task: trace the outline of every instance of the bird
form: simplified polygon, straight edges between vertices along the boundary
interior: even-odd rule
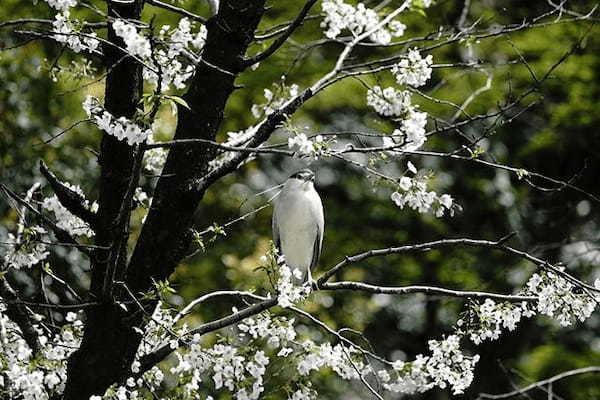
[[[315,174],[309,169],[302,169],[289,177],[285,182],[282,189],[274,202],[274,210],[272,220],[273,241],[280,254],[284,256],[286,265],[293,271],[297,268],[302,274],[301,282],[312,282],[311,270],[316,266],[320,256],[322,247],[324,227],[324,213],[321,199],[314,186]]]

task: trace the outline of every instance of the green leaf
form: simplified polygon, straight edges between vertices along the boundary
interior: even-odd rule
[[[189,110],[191,110],[191,109],[187,102],[182,98],[178,96],[175,96],[167,95],[164,97],[184,107]]]

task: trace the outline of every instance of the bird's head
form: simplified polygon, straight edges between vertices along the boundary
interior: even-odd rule
[[[285,185],[288,190],[301,190],[306,191],[310,190],[314,188],[314,184],[315,176],[311,170],[307,169],[303,169],[291,175],[287,181]]]
[[[314,182],[315,180],[315,176],[314,172],[309,169],[303,169],[291,175],[289,179],[296,179],[305,182]]]

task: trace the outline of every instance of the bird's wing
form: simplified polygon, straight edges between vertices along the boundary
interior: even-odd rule
[[[272,218],[272,228],[273,242],[275,246],[279,251],[280,255],[282,250],[281,247],[281,240],[279,230],[279,226],[277,220],[277,207],[274,207]]]
[[[324,216],[322,203],[320,197],[315,193],[316,195],[312,205],[312,212],[314,217],[316,221],[316,233],[314,242],[313,247],[313,252],[310,267],[311,270],[316,267],[321,253],[323,237],[324,229]]]
[[[318,230],[315,239],[313,246],[313,250],[311,263],[309,269],[313,270],[316,266],[320,257],[322,242],[322,231]]]

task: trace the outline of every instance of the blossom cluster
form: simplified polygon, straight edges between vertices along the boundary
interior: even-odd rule
[[[82,33],[76,29],[77,22],[70,19],[70,13],[67,8],[60,13],[57,13],[52,23],[54,34],[52,35],[53,39],[68,46],[72,50],[78,53],[83,50],[91,52],[96,51],[100,43],[95,32],[87,33]],[[70,3],[66,2],[61,4],[67,5]]]
[[[281,83],[275,85],[275,91],[265,88],[263,92],[266,102],[259,104],[255,104],[251,107],[251,111],[255,118],[259,118],[263,116],[267,116],[273,113],[280,108],[287,102],[298,95],[299,91],[299,87],[296,83],[289,86],[285,85],[285,76],[281,76]]]
[[[126,46],[126,49],[129,54],[136,56],[144,60],[149,59],[151,56],[152,51],[150,41],[142,35],[138,34],[137,30],[135,26],[121,19],[116,19],[112,24],[115,34],[123,39]]]
[[[401,126],[394,130],[391,136],[382,138],[385,146],[394,146],[399,145],[400,150],[411,151],[419,149],[427,140],[426,132],[427,114],[418,110],[418,105],[411,105],[411,93],[407,90],[400,90],[390,87],[383,89],[379,86],[375,86],[367,92],[367,105],[373,107],[376,112],[384,116],[395,117]],[[407,58],[402,60],[392,68],[392,72],[399,84],[406,84],[414,86],[423,86],[431,76],[432,55],[422,58],[417,49],[410,49]]]
[[[166,161],[167,155],[168,153],[166,149],[162,148],[153,148],[148,150],[144,154],[144,167],[146,170],[154,175],[160,175]]]
[[[145,151],[143,161],[144,169],[154,175],[160,175],[164,166],[168,153],[168,149],[161,147],[155,147],[157,148],[152,148]],[[147,143],[150,144],[155,142],[153,136],[149,135],[147,139]]]
[[[507,302],[497,303],[491,299],[487,299],[481,304],[474,304],[469,310],[467,319],[462,318],[457,321],[458,331],[468,334],[472,343],[479,344],[486,340],[494,340],[498,339],[502,332],[503,328],[512,332],[523,317],[530,317],[535,314],[534,310],[528,307],[527,303],[518,304]]]
[[[427,190],[427,175],[415,176],[414,177],[404,176],[399,180],[398,190],[392,193],[391,198],[394,203],[402,209],[406,206],[421,213],[426,213],[432,210],[436,217],[442,217],[448,210],[452,216],[454,201],[450,195],[446,194],[439,196],[436,192]],[[416,171],[413,165],[412,170]]]
[[[382,138],[385,146],[394,146],[399,145],[400,150],[409,151],[413,151],[418,149],[426,142],[427,138],[425,129],[427,122],[427,113],[418,111],[418,106],[411,105],[411,95],[409,91],[400,91],[390,87],[383,89],[379,86],[375,86],[367,92],[367,104],[375,109],[375,111],[382,115],[392,117],[398,117],[400,124],[399,128],[394,130],[391,136]]]
[[[329,367],[339,376],[346,380],[355,379],[360,379],[359,372],[365,374],[371,372],[370,367],[366,366],[359,358],[354,357],[361,352],[356,348],[339,344],[332,346],[328,341],[320,345],[316,345],[313,341],[307,340],[301,344],[306,353],[297,364],[297,371],[301,376],[305,376],[314,370],[319,370],[324,367]]]
[[[23,338],[23,334],[18,326],[7,317],[5,305],[0,304],[0,327],[2,327],[2,340],[0,340],[0,353],[2,357],[0,361],[0,386],[7,398],[19,398],[25,400],[46,400],[55,397],[63,392],[66,379],[67,360],[71,353],[79,346],[82,333],[82,323],[74,313],[68,313],[66,317],[68,324],[64,325],[58,333],[50,334],[37,324],[33,326],[38,335],[41,346],[41,351],[35,355]],[[40,320],[44,317],[36,315],[36,319]]]
[[[375,109],[376,112],[384,116],[393,116],[395,117],[400,116],[407,112],[411,104],[411,94],[407,91],[401,91],[391,87],[383,89],[379,86],[375,86],[367,92],[367,104]]]
[[[427,114],[416,110],[416,108],[409,108],[406,116],[401,122],[400,128],[395,130],[392,134],[392,138],[401,138],[404,144],[403,149],[407,151],[411,151],[418,150],[425,142],[427,140],[425,128],[427,120]]]
[[[418,87],[422,86],[430,79],[432,71],[432,55],[427,55],[424,59],[417,49],[410,49],[406,58],[402,59],[398,64],[394,65],[391,71],[395,77],[398,84]]]
[[[115,20],[112,25],[117,35],[122,38],[129,53],[139,58],[144,64],[143,75],[144,79],[155,85],[161,84],[161,90],[167,90],[172,86],[178,89],[184,88],[185,84],[194,73],[194,63],[198,61],[198,53],[204,46],[207,32],[203,24],[196,33],[192,33],[192,25],[187,18],[182,18],[174,29],[167,25],[161,27],[158,37],[160,45],[157,43],[154,49],[149,39],[141,33],[135,25],[122,19]]]
[[[156,307],[153,313],[145,325],[143,331],[138,328],[136,330],[144,339],[138,348],[136,355],[136,360],[157,349],[168,342],[174,349],[178,347],[178,340],[187,330],[187,324],[180,327],[174,327],[176,321],[172,309],[168,308],[160,301]]]
[[[299,133],[294,136],[289,138],[288,139],[288,147],[294,151],[296,155],[301,156],[306,156],[316,158],[321,155],[326,147],[326,143],[321,135],[316,136],[313,140],[309,139],[305,133]]]
[[[264,389],[264,376],[271,359],[265,353],[266,349],[280,349],[277,353],[277,357],[287,357],[292,350],[288,346],[297,337],[293,325],[293,321],[283,317],[274,318],[266,312],[247,319],[242,323],[238,324],[239,338],[245,340],[239,345],[218,343],[209,348],[203,348],[200,342],[200,335],[195,335],[190,339],[189,350],[183,353],[176,353],[177,363],[170,371],[184,382],[183,388],[184,398],[196,398],[197,391],[203,381],[203,375],[210,376],[216,390],[224,389],[234,393],[234,398],[238,400],[245,400],[258,399]],[[266,345],[265,351],[251,344],[260,341]]]
[[[537,274],[533,274],[527,283],[527,288],[525,293],[538,296],[537,311],[541,314],[555,318],[562,326],[569,326],[578,320],[582,322],[586,320],[593,312],[599,299],[594,297],[588,293],[577,293],[575,285],[556,272],[547,271]],[[561,266],[561,271],[565,270]]]
[[[562,276],[554,272],[542,272],[533,274],[528,281],[525,289],[519,294],[537,297],[537,301],[533,303],[524,302],[516,303],[503,302],[498,303],[491,299],[486,299],[482,304],[476,303],[470,307],[465,317],[457,321],[458,331],[464,334],[468,334],[470,338],[476,345],[486,340],[495,340],[499,338],[503,329],[514,330],[523,317],[532,317],[537,313],[553,317],[563,326],[569,326],[577,320],[583,322],[591,315],[595,308],[598,300],[587,293],[577,293],[575,286]]]
[[[326,28],[325,35],[331,39],[338,37],[343,30],[349,30],[354,37],[373,30],[369,37],[372,42],[384,45],[389,44],[393,37],[399,37],[403,35],[406,27],[403,23],[393,20],[386,25],[374,30],[380,22],[380,18],[376,11],[367,7],[362,3],[358,3],[356,7],[346,3],[342,0],[323,1],[322,9],[325,14],[325,18],[321,23],[321,28]]]
[[[59,11],[67,11],[71,8],[75,6],[77,4],[77,0],[46,0],[49,6]]]
[[[291,268],[284,264],[279,267],[279,277],[277,281],[278,303],[280,306],[286,308],[292,306],[296,303],[305,299],[310,294],[311,290],[310,285],[300,285],[297,283],[302,281],[303,275],[299,269],[292,270]]]
[[[94,120],[100,129],[122,141],[126,141],[130,145],[138,144],[146,141],[152,134],[152,129],[144,129],[135,123],[124,117],[115,118],[112,114],[101,107],[97,99],[91,96],[87,96],[82,106],[87,115]]]
[[[95,235],[89,224],[74,215],[61,204],[56,195],[54,195],[45,199],[44,200],[42,205],[45,210],[50,211],[55,215],[56,223],[57,226],[74,236],[84,236],[91,237]],[[78,194],[84,200],[83,205],[92,212],[96,212],[98,208],[98,204],[95,202],[91,203],[87,200],[81,188],[76,185],[72,185],[68,183],[64,183],[67,187]]]
[[[164,373],[156,366],[145,372],[142,377],[135,379],[129,376],[124,385],[119,386],[115,384],[108,388],[102,396],[96,395],[91,396],[88,400],[140,400],[153,398],[151,393],[156,392],[165,378]],[[139,372],[139,368],[137,371],[131,371],[134,372]]]
[[[42,234],[46,234],[46,230],[38,226],[34,226],[24,229],[21,235],[16,236],[11,233],[8,234],[7,246],[8,248],[4,256],[7,266],[18,269],[30,267],[37,264],[45,259],[48,255],[47,246],[39,241]]]
[[[463,393],[465,389],[469,387],[474,377],[473,370],[479,359],[478,355],[470,357],[462,353],[460,346],[460,336],[452,335],[441,341],[431,340],[428,343],[431,355],[425,356],[419,354],[414,361],[407,363],[400,361],[396,361],[393,366],[397,379],[392,378],[386,370],[379,371],[378,374],[386,389],[393,392],[409,394],[427,391],[436,386],[442,388],[451,387],[454,395]]]
[[[317,395],[316,391],[312,390],[311,387],[310,382],[308,382],[307,385],[301,385],[299,389],[292,393],[292,395],[288,398],[291,400],[313,400],[317,399]]]
[[[76,27],[81,25],[78,21],[70,20],[70,9],[77,5],[77,0],[46,0],[47,4],[58,11],[52,23],[54,35],[52,35],[53,39],[68,46],[69,48],[78,53],[84,50],[91,52],[95,52],[100,43],[95,32],[87,33],[83,33]]]

